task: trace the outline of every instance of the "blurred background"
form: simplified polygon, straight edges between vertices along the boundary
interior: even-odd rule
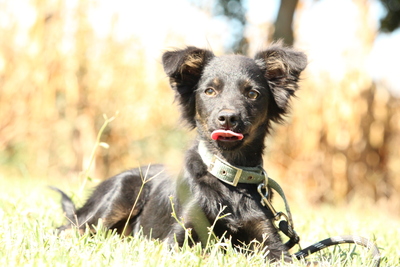
[[[78,180],[79,175],[88,165],[97,134],[104,121],[103,114],[111,117],[118,113],[116,119],[109,124],[102,136],[101,141],[109,144],[109,149],[98,147],[90,176],[97,181],[129,168],[144,164],[165,162],[173,172],[178,172],[182,164],[184,151],[194,137],[194,131],[190,132],[179,121],[179,112],[161,65],[160,56],[164,50],[193,45],[213,50],[216,55],[227,53],[241,53],[251,56],[274,40],[282,38],[286,44],[292,45],[308,54],[310,64],[302,76],[301,90],[292,102],[292,113],[283,125],[275,125],[273,134],[268,138],[265,159],[265,167],[270,175],[282,184],[288,196],[292,199],[309,203],[345,203],[359,198],[365,205],[374,204],[391,209],[398,215],[400,208],[400,29],[400,0],[177,0],[115,1],[99,0],[0,0],[0,179],[49,179]]]

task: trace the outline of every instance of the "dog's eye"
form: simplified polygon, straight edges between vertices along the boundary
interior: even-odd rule
[[[259,92],[258,92],[255,90],[251,90],[247,93],[247,97],[250,99],[257,99],[259,96],[260,95]]]
[[[212,88],[208,88],[205,90],[205,94],[208,96],[214,96],[218,93]]]

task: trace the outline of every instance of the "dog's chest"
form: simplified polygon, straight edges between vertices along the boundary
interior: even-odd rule
[[[255,186],[233,187],[219,183],[219,185],[207,188],[207,190],[200,190],[198,197],[200,204],[205,212],[211,223],[219,219],[222,223],[229,224],[233,229],[238,228],[250,221],[268,220],[272,215],[269,210],[268,210],[260,204],[260,199]]]

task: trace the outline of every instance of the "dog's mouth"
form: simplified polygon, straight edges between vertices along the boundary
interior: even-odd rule
[[[211,137],[213,140],[220,141],[239,141],[243,139],[244,137],[244,135],[243,134],[234,132],[230,130],[216,130],[211,133]]]

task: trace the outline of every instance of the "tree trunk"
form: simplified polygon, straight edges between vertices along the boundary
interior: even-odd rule
[[[273,35],[274,40],[282,39],[286,45],[293,45],[294,41],[294,39],[292,25],[294,14],[298,1],[299,0],[281,0],[281,2],[277,18],[274,25],[275,26],[274,37]]]

